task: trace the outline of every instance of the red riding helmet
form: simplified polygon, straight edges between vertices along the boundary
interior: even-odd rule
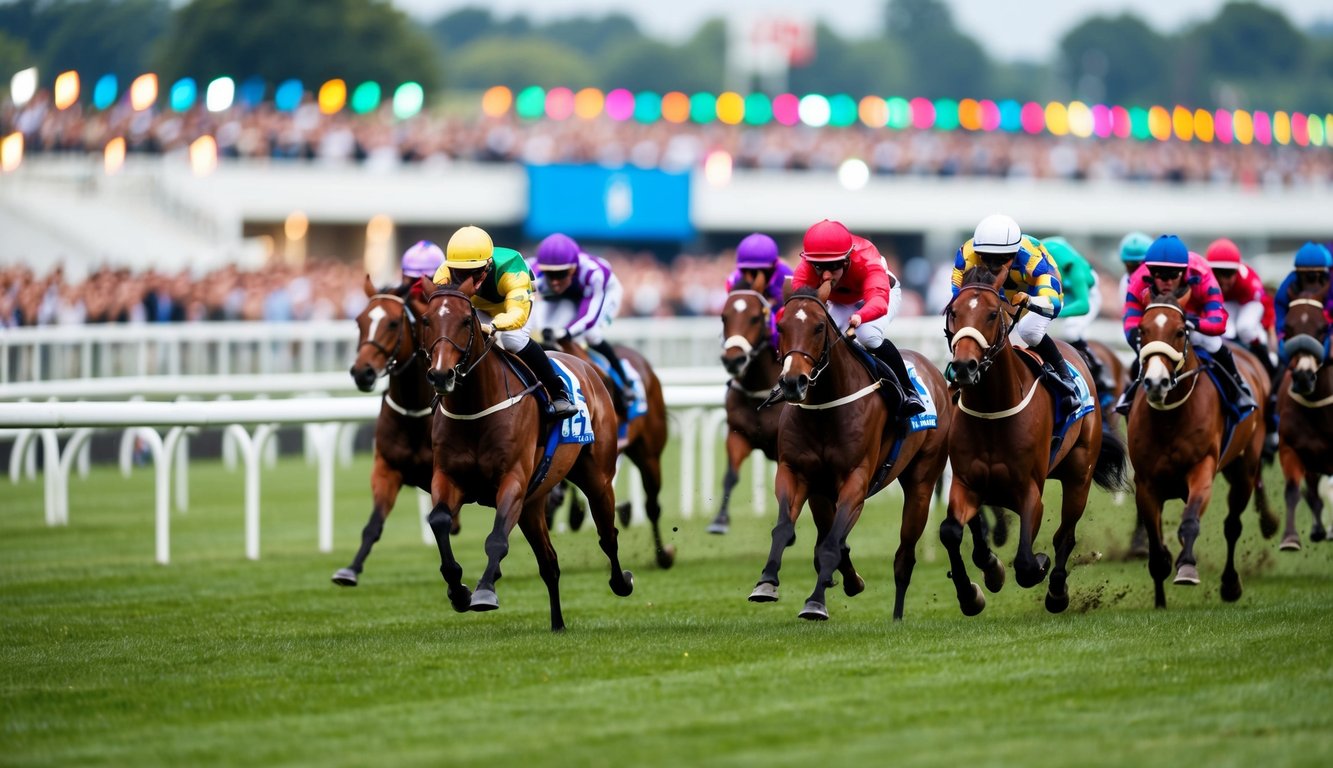
[[[1239,270],[1241,266],[1241,253],[1237,245],[1229,239],[1221,238],[1210,244],[1206,251],[1206,259],[1213,270]]]
[[[852,235],[842,223],[826,219],[810,227],[804,236],[802,256],[805,260],[813,262],[838,261],[848,258],[853,246]]]

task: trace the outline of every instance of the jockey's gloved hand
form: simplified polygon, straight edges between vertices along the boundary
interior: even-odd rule
[[[560,328],[555,330],[555,339],[559,341],[565,340],[571,338],[571,333],[568,328]]]
[[[1191,332],[1197,330],[1197,319],[1192,317],[1186,319],[1185,324],[1186,329]]]
[[[492,335],[495,331],[493,324],[489,323],[482,323],[480,327],[483,334],[488,335]]]

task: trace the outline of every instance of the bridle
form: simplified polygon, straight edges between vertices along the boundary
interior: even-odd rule
[[[387,362],[385,369],[377,378],[385,376],[396,376],[400,374],[417,359],[418,343],[416,328],[416,319],[407,300],[394,294],[378,293],[370,297],[367,308],[377,300],[387,300],[399,303],[404,309],[403,323],[399,328],[391,351],[373,337],[361,342],[357,350],[369,345],[381,354]],[[411,353],[400,361],[395,353],[401,348],[405,331],[409,336]]]
[[[433,303],[436,297],[461,299],[467,304],[472,320],[466,345],[461,345],[443,333],[434,340],[428,349],[420,348],[418,350],[429,364],[434,355],[435,347],[442,341],[446,342],[460,354],[458,362],[452,369],[453,374],[460,381],[470,374],[492,349],[497,341],[495,335],[491,334],[482,345],[482,349],[470,365],[464,366],[471,357],[481,323],[475,308],[466,294],[453,288],[440,288],[432,293],[427,302]]]
[[[1180,372],[1190,357],[1192,346],[1187,332],[1182,350],[1165,341],[1155,340],[1142,345],[1139,351],[1139,382],[1141,383],[1146,372],[1148,360],[1155,356],[1161,356],[1170,361],[1168,391],[1174,390],[1183,379],[1196,377],[1203,371],[1203,367],[1196,367],[1180,376]],[[1179,400],[1171,403],[1158,405],[1149,400],[1148,404],[1156,410],[1171,410],[1177,408],[1189,399],[1197,382],[1197,377],[1191,384],[1189,391]],[[1169,309],[1175,311],[1184,320],[1186,315],[1181,307],[1173,303],[1153,302],[1144,307],[1144,318],[1152,309]]]
[[[738,334],[733,335],[723,340],[723,347],[724,351],[733,347],[741,349],[744,354],[742,372],[766,349],[770,348],[772,341],[769,332],[769,319],[771,312],[771,302],[762,294],[756,291],[745,289],[731,291],[727,299],[737,296],[753,296],[760,303],[760,313],[761,327],[758,340],[752,344],[745,336]]]
[[[971,338],[982,349],[982,355],[979,364],[979,372],[983,374],[990,368],[994,361],[1008,344],[1008,336],[1017,317],[1011,316],[1004,304],[1004,299],[993,286],[979,283],[964,285],[955,296],[946,305],[943,312],[947,320],[944,331],[951,354],[959,340]],[[1000,327],[995,340],[991,341],[975,326],[967,326],[953,331],[949,330],[949,313],[955,303],[968,291],[984,291],[995,295],[998,301],[997,309],[1000,313]]]
[[[818,359],[803,350],[791,349],[781,356],[779,361],[785,371],[787,359],[793,355],[798,354],[810,360],[813,366],[809,378],[809,385],[813,386],[830,364],[833,345],[840,342],[843,338],[842,334],[838,332],[837,327],[825,304],[813,296],[803,295],[796,295],[787,299],[784,303],[784,315],[787,306],[798,300],[803,300],[815,303],[823,313],[826,325],[832,329],[832,333],[825,333],[824,344],[821,355]]]

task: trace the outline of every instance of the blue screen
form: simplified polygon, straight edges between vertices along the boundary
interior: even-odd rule
[[[527,236],[539,238],[557,231],[571,236],[604,239],[688,240],[695,234],[690,219],[690,174],[633,168],[608,168],[596,165],[542,165],[527,167],[529,186],[529,209],[525,229]]]

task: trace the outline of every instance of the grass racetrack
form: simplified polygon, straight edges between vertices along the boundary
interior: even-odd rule
[[[745,601],[767,554],[771,520],[750,515],[748,470],[733,502],[733,532],[720,538],[703,533],[713,507],[682,521],[675,510],[675,457],[668,460],[667,539],[679,549],[674,570],[655,569],[646,525],[621,531],[622,561],[637,577],[633,596],[616,599],[607,586],[608,569],[590,526],[556,535],[567,633],[550,634],[546,593],[526,543],[516,530],[498,589],[501,611],[456,615],[447,604],[436,551],[421,542],[414,495],[404,494],[356,589],[337,588],[328,577],[351,559],[369,510],[368,455],[337,478],[334,554],[316,552],[315,470],[292,457],[263,472],[262,560],[243,559],[243,477],[207,460],[192,464],[190,512],[172,515],[172,565],[153,564],[152,472],[143,469],[127,480],[107,466],[72,482],[69,527],[44,525],[40,481],[6,487],[0,506],[0,722],[0,765],[634,766],[989,765],[1329,765],[1333,751],[1333,544],[1308,542],[1309,510],[1298,513],[1305,550],[1280,554],[1248,511],[1238,559],[1246,593],[1236,605],[1218,597],[1225,492],[1215,491],[1199,542],[1200,587],[1167,586],[1169,609],[1155,611],[1146,563],[1117,560],[1132,527],[1132,500],[1118,507],[1096,489],[1079,531],[1068,612],[1052,616],[1043,609],[1045,586],[1023,591],[1012,579],[976,619],[959,614],[933,516],[900,625],[890,622],[899,503],[896,487],[872,500],[849,543],[868,590],[852,600],[830,589],[828,623],[807,623],[795,617],[812,585],[813,526],[806,513],[784,564],[781,602],[761,606]],[[484,562],[482,539],[494,519],[489,509],[466,507],[455,547],[472,586]],[[1059,489],[1050,485],[1038,550],[1050,553]],[[1173,556],[1181,503],[1166,508]],[[1280,477],[1269,469],[1269,502],[1281,509]],[[1016,535],[999,552],[1011,563]]]

